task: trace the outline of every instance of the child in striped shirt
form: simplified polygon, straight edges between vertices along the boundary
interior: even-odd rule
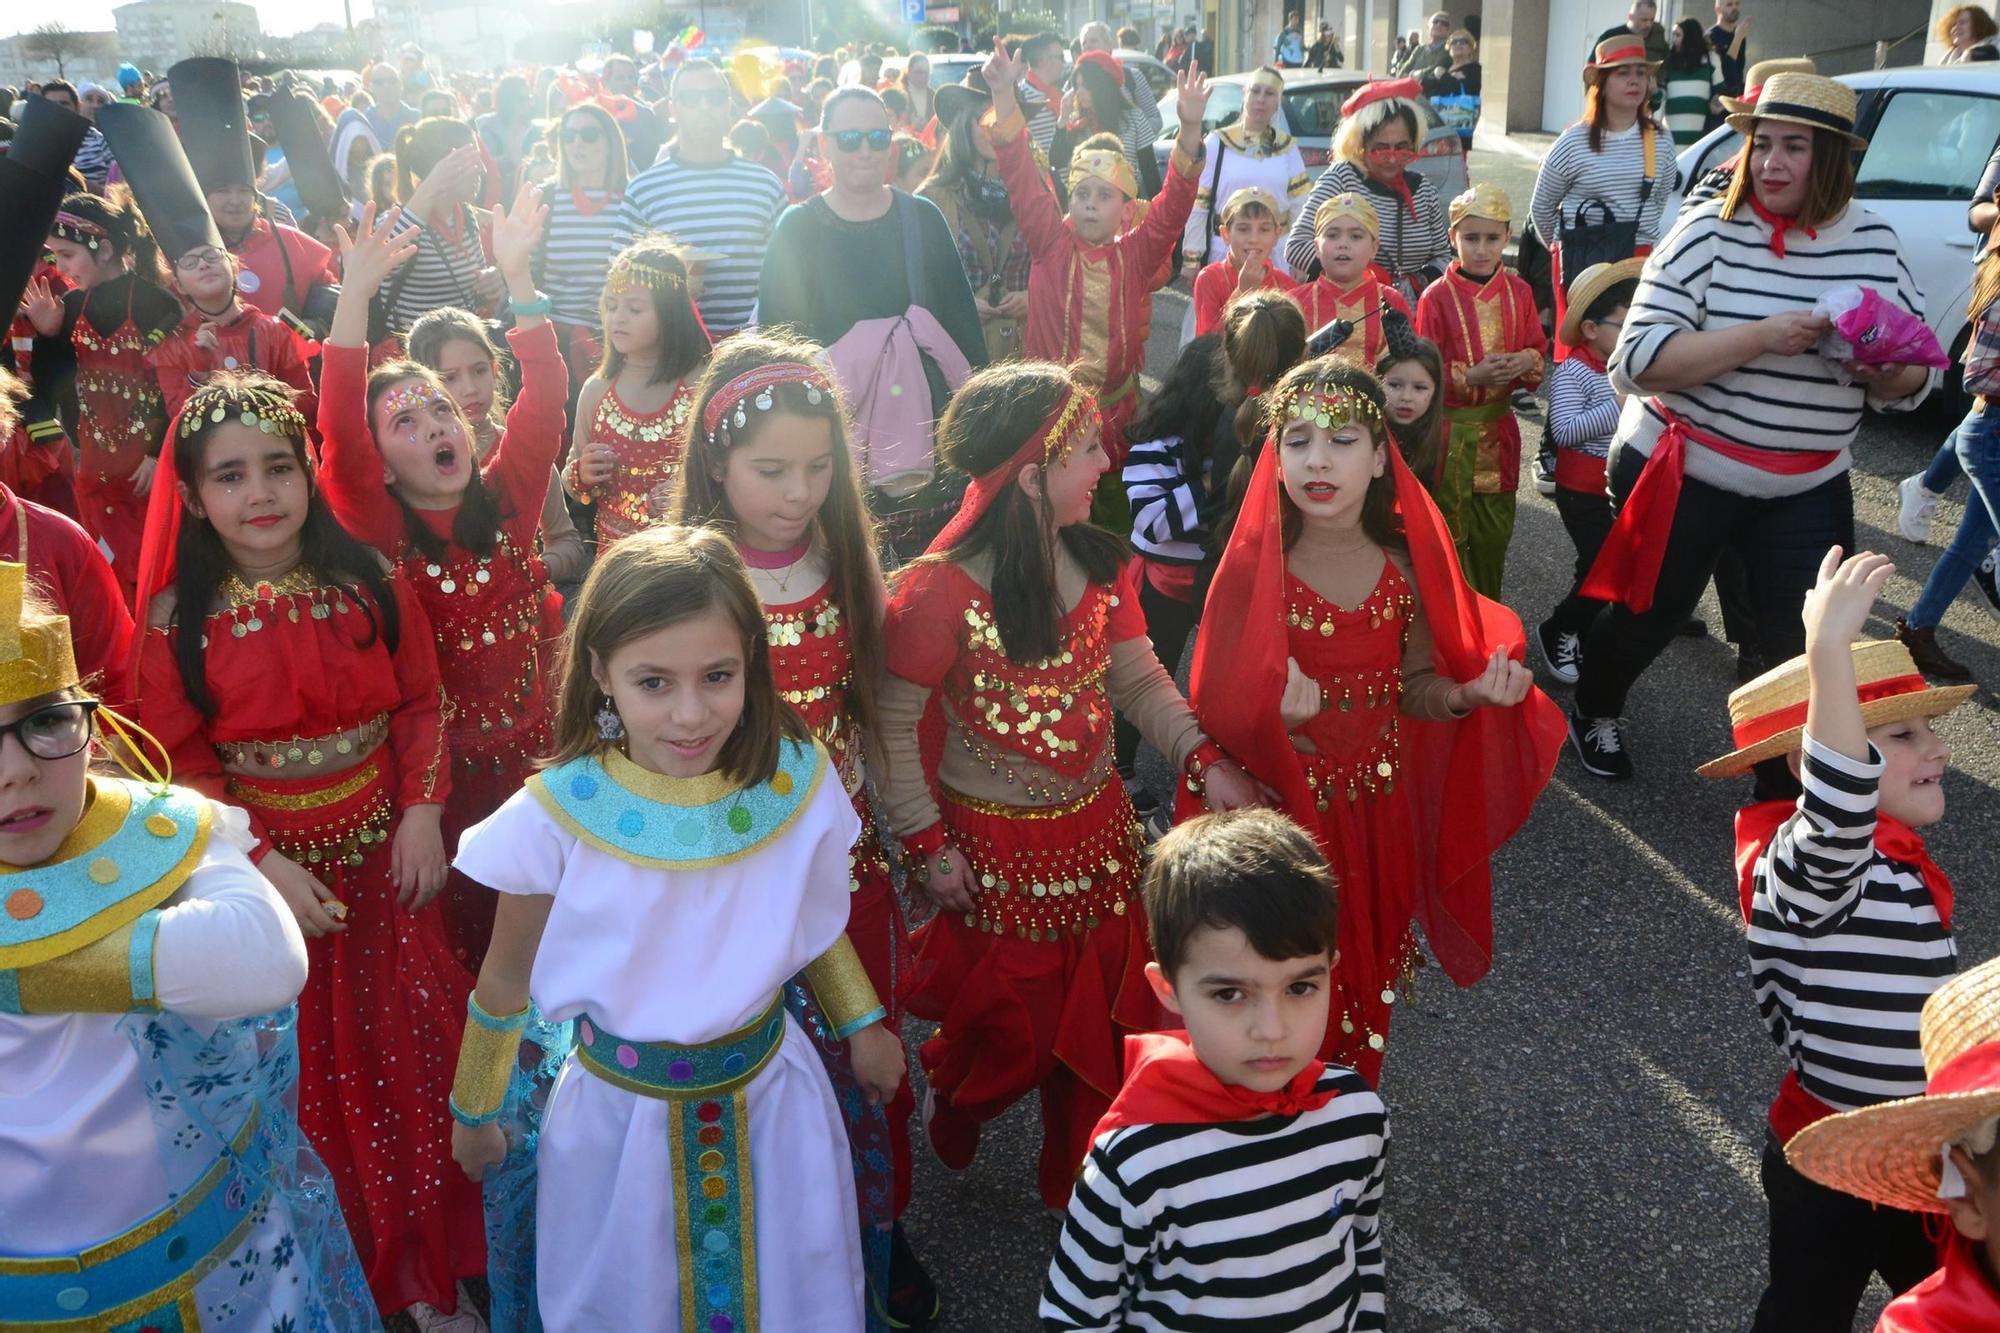
[[[1976,687],[1928,688],[1901,643],[1856,641],[1893,566],[1886,556],[1865,552],[1844,559],[1836,546],[1827,553],[1803,609],[1807,653],[1735,690],[1729,701],[1736,750],[1700,768],[1704,777],[1743,774],[1759,761],[1785,756],[1804,789],[1796,801],[1756,802],[1737,813],[1737,864],[1758,1008],[1790,1066],[1769,1111],[1761,1174],[1769,1206],[1769,1277],[1753,1330],[1847,1328],[1872,1273],[1899,1293],[1926,1277],[1937,1264],[1920,1215],[1877,1207],[1808,1179],[1786,1160],[1785,1145],[1805,1127],[1841,1111],[1923,1095],[1927,1082],[1918,1024],[1923,1001],[1956,971],[1951,883],[1929,856],[1919,830],[1942,820],[1948,748],[1931,723]]]
[[[1193,819],[1160,840],[1143,886],[1155,955],[1146,973],[1160,1001],[1184,1020],[1187,1031],[1127,1037],[1125,1084],[1098,1127],[1049,1271],[1039,1312],[1050,1330],[1379,1330],[1386,1326],[1380,1212],[1388,1131],[1384,1105],[1358,1073],[1315,1059],[1328,1019],[1337,907],[1333,877],[1311,836],[1277,811],[1249,809]]]

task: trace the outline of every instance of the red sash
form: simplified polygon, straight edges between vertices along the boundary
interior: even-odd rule
[[[1729,459],[1774,475],[1803,475],[1828,466],[1839,459],[1841,451],[1792,451],[1763,449],[1740,444],[1688,425],[1655,398],[1648,405],[1666,424],[1580,591],[1584,597],[1621,603],[1637,614],[1650,610],[1678,504],[1689,438]]]

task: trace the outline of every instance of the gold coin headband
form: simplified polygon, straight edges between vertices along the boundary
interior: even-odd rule
[[[1093,395],[1081,388],[1072,388],[1064,403],[1059,407],[1042,436],[1042,463],[1060,465],[1068,460],[1095,413],[1096,403]]]
[[[608,270],[605,282],[605,291],[615,294],[638,287],[654,290],[681,290],[686,288],[686,279],[684,274],[655,266],[631,255],[621,255]]]
[[[199,390],[189,399],[180,416],[179,437],[186,438],[209,425],[222,423],[234,418],[243,425],[254,427],[266,434],[303,438],[307,429],[306,417],[286,394],[272,389],[251,386]]]
[[[1280,425],[1286,421],[1304,421],[1329,430],[1356,423],[1369,426],[1378,432],[1384,428],[1382,413],[1372,399],[1357,391],[1341,386],[1306,385],[1280,399],[1276,406],[1274,422]]]
[[[74,244],[85,245],[90,251],[96,251],[102,242],[109,242],[110,236],[108,230],[99,224],[75,214],[65,211],[59,211],[51,227],[51,235]]]

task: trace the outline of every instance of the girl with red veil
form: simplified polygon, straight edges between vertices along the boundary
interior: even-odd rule
[[[1378,1081],[1395,994],[1420,961],[1412,927],[1420,924],[1433,955],[1458,985],[1469,985],[1488,970],[1492,950],[1490,854],[1518,829],[1551,773],[1565,733],[1563,718],[1520,663],[1525,639],[1517,616],[1467,587],[1442,517],[1387,435],[1382,388],[1365,372],[1326,356],[1294,367],[1267,395],[1267,433],[1206,604],[1229,611],[1228,634],[1214,614],[1197,644],[1190,696],[1205,731],[1281,796],[1285,812],[1316,835],[1339,878],[1341,926],[1332,1010],[1321,1054]]]
[[[1122,1082],[1122,1033],[1153,1030],[1162,1018],[1143,972],[1150,955],[1139,887],[1142,836],[1111,751],[1113,706],[1185,771],[1213,809],[1258,803],[1259,789],[1208,740],[1149,644],[1125,543],[1087,522],[1093,486],[1108,468],[1094,396],[1051,363],[1011,363],[979,371],[958,391],[939,426],[939,451],[972,479],[959,514],[894,582],[884,630],[886,673],[879,692],[886,812],[915,874],[942,910],[919,930],[908,1010],[940,1025],[921,1053],[931,1089],[925,1124],[938,1157],[955,1170],[970,1165],[982,1123],[1039,1088],[1044,1128],[1038,1183],[1047,1206],[1065,1208],[1095,1126]]]

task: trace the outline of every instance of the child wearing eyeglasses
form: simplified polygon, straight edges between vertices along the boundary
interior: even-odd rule
[[[308,361],[318,348],[307,344],[291,325],[242,301],[236,285],[239,260],[222,247],[198,240],[171,259],[172,282],[187,311],[175,330],[147,355],[157,376],[169,417],[178,414],[189,397],[218,370],[259,370],[283,382],[303,396],[309,419],[317,413]]]
[[[1151,289],[1158,284],[1194,204],[1203,149],[1202,122],[1210,85],[1198,69],[1179,75],[1176,102],[1179,131],[1164,184],[1140,223],[1131,224],[1138,183],[1116,135],[1095,135],[1076,148],[1069,159],[1067,214],[1059,210],[1052,183],[1034,155],[1016,87],[1029,67],[998,40],[982,71],[993,98],[993,138],[997,159],[1021,231],[1028,239],[1032,257],[1024,350],[1028,359],[1083,365],[1101,374],[1100,423],[1114,482],[1126,451],[1126,427],[1137,410],[1139,377],[1152,315]]]

